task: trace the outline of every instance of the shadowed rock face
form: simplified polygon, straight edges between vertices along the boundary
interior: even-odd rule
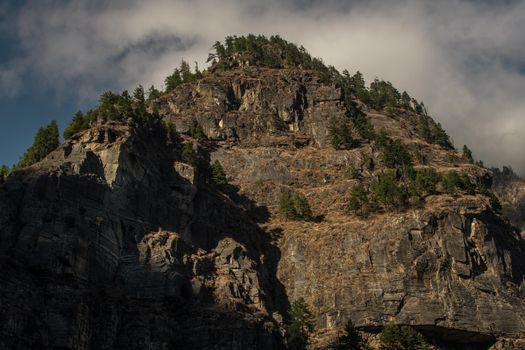
[[[498,169],[493,169],[493,184],[492,188],[497,195],[501,203],[503,214],[509,219],[511,223],[522,231],[522,237],[525,237],[525,180],[521,178],[513,172],[511,168],[504,166],[502,171]]]
[[[243,213],[213,190],[197,189],[194,179],[194,169],[185,164],[173,162],[160,136],[119,124],[109,124],[95,127],[63,145],[42,162],[15,175],[1,190],[0,248],[2,279],[1,285],[0,348],[149,349],[218,347],[227,349],[279,348],[280,339],[276,324],[269,316],[273,310],[271,293],[279,293],[278,285],[271,276],[273,248],[267,243],[264,232],[244,218]],[[262,253],[268,261],[261,262]]]
[[[203,143],[211,161],[220,160],[231,184],[219,190],[198,180],[197,170],[182,161],[166,146],[165,135],[157,129],[135,127],[126,122],[98,124],[69,140],[40,163],[15,173],[0,189],[0,348],[113,349],[275,349],[282,348],[282,320],[290,302],[303,296],[317,318],[313,346],[323,348],[350,318],[360,329],[374,334],[386,323],[410,324],[450,348],[469,348],[518,349],[525,334],[525,261],[524,242],[515,229],[491,209],[488,198],[480,195],[432,195],[403,212],[376,214],[363,221],[346,213],[346,201],[356,180],[348,169],[359,169],[361,180],[374,179],[384,167],[377,147],[354,134],[357,147],[337,152],[327,145],[327,130],[331,116],[346,117],[339,89],[319,83],[313,72],[296,69],[268,69],[251,67],[223,72],[207,72],[202,80],[181,85],[155,102],[164,119],[174,122],[181,133],[186,131],[194,118],[201,124],[209,140]],[[401,109],[391,116],[363,108],[371,124],[423,154],[428,164],[416,162],[415,167],[431,166],[440,171],[458,170],[485,177],[488,170],[450,158],[457,153],[419,140],[415,129],[419,115]],[[283,188],[292,188],[308,197],[317,222],[295,222],[282,220],[277,213],[278,198]]]

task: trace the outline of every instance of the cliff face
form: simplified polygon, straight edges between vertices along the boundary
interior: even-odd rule
[[[303,295],[316,310],[318,327],[327,330],[343,326],[348,317],[365,329],[373,330],[377,325],[391,322],[416,325],[420,329],[451,343],[489,343],[497,333],[520,337],[524,329],[523,310],[523,287],[519,287],[523,277],[523,251],[514,245],[520,241],[515,235],[502,229],[502,222],[486,210],[486,204],[472,197],[461,200],[445,200],[433,204],[434,208],[413,210],[403,215],[387,215],[372,222],[352,222],[335,220],[309,228],[304,225],[287,228],[281,247],[283,258],[280,264],[279,275],[292,299]]]
[[[503,167],[502,171],[498,169],[494,169],[493,189],[498,196],[501,202],[503,214],[511,221],[511,223],[522,231],[522,236],[524,236],[525,226],[525,181],[514,173],[511,168]]]
[[[220,191],[198,179],[197,169],[180,161],[166,145],[165,136],[154,128],[134,126],[132,122],[99,123],[69,140],[40,163],[16,173],[0,188],[0,256],[1,262],[0,305],[0,348],[142,349],[189,348],[194,349],[275,349],[283,346],[279,328],[289,303],[303,296],[317,318],[314,346],[323,347],[350,318],[359,329],[373,333],[389,322],[413,325],[424,333],[457,348],[487,348],[498,340],[495,348],[508,348],[525,336],[524,242],[511,225],[492,210],[487,196],[434,194],[400,212],[379,213],[362,220],[345,212],[350,188],[359,181],[375,178],[384,167],[377,147],[356,135],[357,148],[336,151],[326,144],[330,117],[347,117],[339,88],[321,83],[312,72],[299,69],[242,68],[206,74],[202,79],[182,85],[155,102],[164,120],[175,122],[179,131],[185,133],[195,118],[209,138],[200,145],[207,153],[210,161],[220,160],[231,184]],[[417,113],[400,109],[388,115],[362,107],[367,121],[425,157],[425,164],[416,162],[416,167],[432,166],[440,172],[457,169],[484,177],[488,170],[460,161],[455,152],[420,140],[416,134]],[[277,213],[278,195],[287,187],[306,195],[316,218],[311,222],[283,221]],[[359,169],[359,180],[349,173]]]
[[[273,273],[276,249],[270,245],[262,231],[226,198],[213,190],[197,189],[194,183],[194,170],[191,166],[173,161],[161,137],[150,130],[138,130],[126,124],[111,123],[96,126],[64,144],[42,162],[15,175],[1,190],[1,246],[2,268],[0,331],[0,348],[145,349],[221,347],[228,349],[279,348],[280,338],[274,322],[270,322],[273,300],[281,291]]]
[[[208,137],[213,140],[253,147],[301,144],[308,142],[313,145],[325,146],[326,140],[328,121],[331,116],[345,114],[340,103],[341,94],[339,90],[320,83],[313,72],[296,69],[281,70],[256,67],[206,74],[204,78],[195,83],[186,85],[169,94],[159,101],[160,109],[165,118],[175,123],[178,131],[185,132],[188,128],[190,123],[194,118],[202,125]]]

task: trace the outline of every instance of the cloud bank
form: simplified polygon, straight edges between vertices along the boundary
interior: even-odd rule
[[[340,69],[363,72],[368,81],[376,77],[391,81],[398,88],[425,102],[432,116],[441,122],[454,140],[457,147],[468,144],[477,156],[487,164],[498,166],[509,164],[525,175],[525,158],[521,152],[525,147],[525,48],[522,41],[525,30],[525,3],[520,1],[495,2],[450,0],[442,1],[328,1],[297,0],[288,2],[247,0],[157,1],[72,1],[33,1],[21,8],[0,7],[0,16],[7,19],[0,29],[9,28],[9,34],[18,42],[14,55],[0,63],[0,94],[14,96],[28,85],[56,91],[57,96],[92,101],[105,89],[130,89],[139,84],[161,86],[164,79],[182,59],[199,62],[202,67],[212,44],[230,34],[276,34],[306,47],[311,54]]]

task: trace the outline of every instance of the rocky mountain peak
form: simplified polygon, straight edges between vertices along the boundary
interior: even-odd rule
[[[311,348],[326,348],[350,319],[373,346],[378,333],[386,324],[408,324],[424,334],[438,349],[465,349],[518,349],[525,336],[525,241],[500,211],[500,203],[491,191],[492,171],[475,162],[469,152],[456,151],[443,128],[430,117],[424,105],[385,81],[376,80],[366,87],[360,73],[340,72],[279,37],[228,37],[224,43],[215,43],[209,70],[192,72],[185,62],[168,77],[164,93],[151,88],[147,98],[141,86],[130,94],[104,93],[98,107],[75,117],[68,128],[65,142],[37,163],[14,172],[0,188],[0,268],[4,276],[0,285],[0,345],[5,348],[109,349],[113,348],[284,349],[289,305],[302,297],[313,313],[316,328],[311,338]]]

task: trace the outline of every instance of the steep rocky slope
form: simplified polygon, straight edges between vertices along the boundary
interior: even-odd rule
[[[525,338],[525,244],[515,228],[493,208],[489,197],[481,193],[433,194],[412,202],[406,210],[377,212],[365,219],[346,212],[351,186],[372,181],[385,169],[379,146],[356,133],[357,112],[374,127],[406,146],[414,156],[415,169],[432,167],[442,174],[454,169],[477,179],[489,176],[490,171],[467,162],[457,151],[427,142],[418,136],[417,125],[424,115],[402,108],[386,111],[372,109],[352,95],[356,109],[349,110],[340,87],[322,81],[316,72],[298,67],[276,69],[254,66],[244,62],[229,70],[209,69],[200,79],[180,85],[154,102],[163,120],[173,122],[181,133],[187,133],[194,119],[201,125],[208,140],[198,140],[184,134],[182,142],[194,142],[211,162],[219,160],[226,171],[230,185],[219,189],[203,181],[198,169],[181,161],[180,156],[167,145],[166,136],[157,125],[138,125],[130,120],[93,123],[89,129],[73,136],[41,162],[13,174],[0,189],[0,271],[0,348],[109,349],[156,349],[177,348],[200,349],[277,349],[283,347],[281,330],[289,303],[303,296],[315,314],[316,329],[312,347],[324,348],[350,318],[360,330],[373,334],[387,323],[411,324],[445,348],[470,349],[520,349],[519,341]],[[316,219],[306,222],[284,220],[276,208],[282,191],[289,188],[306,195]],[[328,129],[332,117],[346,118],[353,127],[354,148],[338,151],[329,145]]]
[[[525,180],[524,180],[514,173],[512,169],[504,166],[502,170],[497,169],[493,169],[494,178],[493,185],[493,189],[500,199],[502,206],[503,214],[508,217],[512,224],[522,231],[522,236],[524,235],[525,227]]]
[[[273,309],[272,300],[278,300],[282,291],[274,277],[276,249],[269,244],[265,234],[225,197],[213,190],[197,189],[195,185],[195,169],[185,163],[173,162],[162,136],[151,130],[138,129],[124,123],[110,123],[96,126],[68,141],[43,161],[14,175],[1,189],[1,255],[2,267],[0,330],[0,347],[6,349],[50,348],[57,349],[124,349],[205,348],[214,347],[240,349],[258,347],[279,348],[280,337],[275,324],[269,317]]]

